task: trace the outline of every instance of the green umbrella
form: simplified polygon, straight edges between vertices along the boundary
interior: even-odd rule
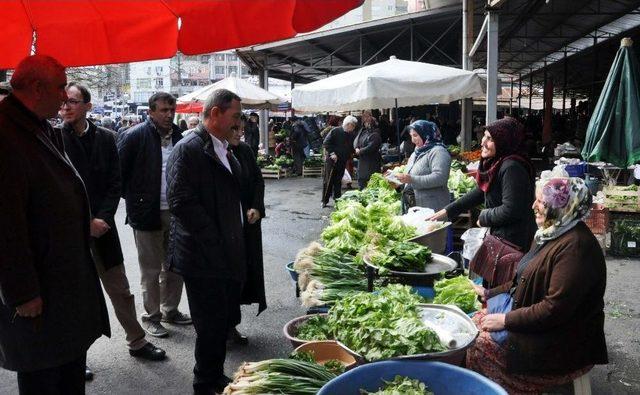
[[[586,161],[591,162],[603,161],[611,163],[617,167],[626,168],[640,161],[640,68],[632,46],[634,42],[629,38],[623,38],[606,81],[587,128],[586,139],[582,154]]]

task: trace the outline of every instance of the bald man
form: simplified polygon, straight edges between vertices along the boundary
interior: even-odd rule
[[[0,367],[17,372],[19,394],[84,394],[86,351],[99,336],[110,334],[106,306],[90,251],[89,206],[83,182],[64,152],[61,135],[53,130],[46,120],[55,116],[61,105],[67,101],[65,68],[49,56],[35,55],[21,60],[10,81],[14,92],[0,103],[0,176],[3,191],[0,195]]]

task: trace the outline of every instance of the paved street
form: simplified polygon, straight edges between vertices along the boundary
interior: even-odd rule
[[[250,344],[244,347],[232,346],[228,353],[226,372],[230,375],[241,362],[247,360],[258,360],[285,355],[291,351],[291,347],[282,334],[283,323],[305,313],[294,296],[294,285],[283,266],[293,259],[298,249],[318,238],[325,223],[322,218],[330,213],[330,209],[320,209],[320,179],[297,179],[267,180],[266,200],[268,217],[263,223],[264,254],[268,309],[256,318],[257,306],[244,307],[241,331],[249,336]],[[172,335],[164,339],[150,339],[168,352],[168,360],[161,362],[143,362],[129,356],[124,341],[124,334],[115,317],[108,301],[113,334],[112,339],[100,338],[88,352],[88,362],[97,377],[86,386],[88,394],[189,394],[191,390],[194,338],[193,327],[168,326]],[[640,283],[640,260],[609,259],[606,316],[606,328],[610,359],[610,365],[596,367],[591,374],[593,394],[625,394],[640,393],[640,304],[637,290]],[[124,250],[127,271],[133,293],[136,297],[138,312],[142,311],[136,250],[131,229],[124,225],[124,207],[121,203],[117,221]],[[0,370],[0,394],[17,394],[15,373]],[[181,310],[188,313],[187,296],[183,294]]]

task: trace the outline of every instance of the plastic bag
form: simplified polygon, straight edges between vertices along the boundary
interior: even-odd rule
[[[480,247],[489,228],[483,227],[478,228],[471,228],[464,232],[461,236],[461,238],[464,242],[462,256],[466,259],[470,261],[472,260]]]
[[[352,178],[348,170],[345,169],[342,179],[342,184],[344,185],[353,183],[352,182]]]

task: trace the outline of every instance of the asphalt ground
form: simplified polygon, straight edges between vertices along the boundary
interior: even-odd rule
[[[230,345],[225,370],[229,376],[244,361],[253,361],[285,356],[293,349],[282,333],[283,325],[291,319],[304,314],[305,310],[295,298],[295,285],[283,267],[293,259],[297,251],[310,242],[318,239],[332,208],[320,209],[321,181],[317,178],[292,178],[276,180],[267,180],[266,197],[267,218],[262,223],[266,288],[268,309],[256,317],[257,306],[243,306],[243,321],[238,328],[249,337],[249,346]],[[95,379],[86,385],[87,394],[191,394],[191,388],[195,334],[192,326],[167,326],[171,333],[169,337],[161,339],[149,338],[156,345],[166,350],[168,358],[161,362],[142,361],[130,356],[127,351],[124,333],[116,319],[108,300],[113,337],[98,339],[88,352],[88,363],[95,373]],[[610,364],[596,367],[591,371],[591,385],[593,394],[640,394],[640,292],[640,259],[615,259],[607,257],[608,281],[606,297],[606,330]],[[138,314],[142,312],[142,306],[136,250],[131,229],[124,224],[124,206],[122,201],[116,220],[119,229],[131,291],[135,295]],[[16,375],[12,372],[0,370],[0,394],[17,394]],[[183,293],[180,310],[188,313],[187,295]]]

